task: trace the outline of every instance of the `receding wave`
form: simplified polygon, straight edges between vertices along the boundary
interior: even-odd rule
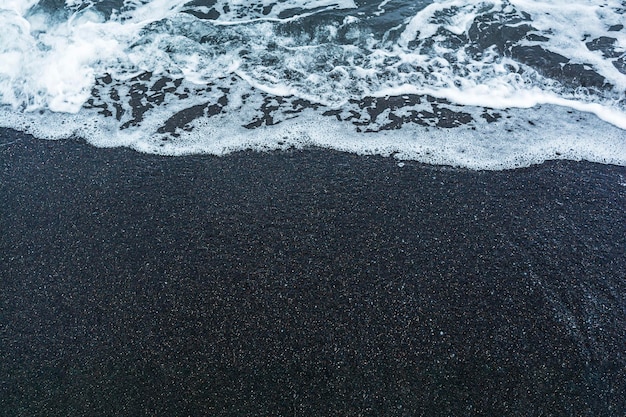
[[[267,150],[318,145],[358,153],[374,153],[433,163],[488,169],[512,168],[555,158],[580,159],[626,165],[626,31],[622,22],[626,5],[619,1],[558,1],[548,4],[535,0],[485,1],[397,1],[299,0],[246,2],[217,0],[127,0],[55,1],[11,0],[0,7],[0,109],[1,124],[48,139],[79,136],[98,146],[129,146],[140,151],[173,155],[196,153],[222,154],[243,149]]]

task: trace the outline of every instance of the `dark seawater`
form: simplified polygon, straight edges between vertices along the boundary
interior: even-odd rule
[[[79,136],[98,146],[128,146],[148,153],[171,154],[210,153],[219,155],[242,149],[280,149],[315,146],[366,154],[392,155],[398,158],[477,168],[500,169],[527,165],[549,159],[581,159],[622,165],[626,163],[626,36],[623,1],[561,1],[546,3],[535,0],[461,1],[402,1],[300,0],[243,2],[208,0],[115,1],[59,0],[51,1],[13,0],[0,7],[0,22],[6,29],[0,36],[0,106],[2,125],[50,139]]]

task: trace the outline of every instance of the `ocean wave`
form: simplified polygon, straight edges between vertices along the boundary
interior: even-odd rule
[[[299,0],[246,2],[217,0],[50,1],[12,0],[0,7],[0,23],[5,29],[0,36],[0,112],[2,124],[46,138],[81,136],[98,146],[129,146],[142,151],[175,155],[193,153],[221,153],[244,149],[278,149],[294,146],[322,146],[362,153],[378,153],[428,162],[492,169],[522,166],[552,158],[586,159],[607,163],[626,164],[626,32],[622,23],[625,5],[618,1],[561,1],[548,4],[535,0],[409,2],[405,1]]]

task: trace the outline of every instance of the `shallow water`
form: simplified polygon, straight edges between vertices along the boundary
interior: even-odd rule
[[[512,168],[560,158],[626,165],[626,35],[623,0],[545,2],[537,0],[481,1],[403,1],[303,0],[271,1],[161,0],[149,1],[11,0],[0,5],[0,24],[7,29],[0,36],[0,124],[49,139],[79,136],[98,146],[128,146],[143,152],[177,155],[195,153],[222,154],[238,150],[318,146],[359,153],[390,155],[402,159],[486,169]]]

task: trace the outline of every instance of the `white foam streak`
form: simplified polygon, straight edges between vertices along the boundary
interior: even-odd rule
[[[329,6],[317,11],[312,12],[308,12],[300,13],[294,16],[284,18],[272,17],[261,17],[250,19],[245,19],[225,20],[222,16],[218,20],[214,20],[213,23],[217,26],[231,26],[251,24],[258,23],[270,22],[277,23],[283,23],[297,21],[303,18],[311,16],[324,11],[333,10],[337,8],[336,6]]]
[[[469,1],[465,0],[440,0],[429,5],[417,13],[408,23],[398,42],[401,47],[408,48],[409,43],[416,39],[423,40],[433,36],[441,26],[453,33],[458,35],[466,32],[469,28],[479,12],[483,13],[487,10],[493,9],[501,6],[501,1],[497,0],[492,1],[474,0]],[[438,13],[452,8],[458,9],[457,13],[451,16],[434,18]]]
[[[323,11],[337,9],[353,9],[358,7],[353,0],[283,0],[278,2],[270,0],[263,0],[253,3],[246,1],[228,1],[220,0],[216,6],[221,12],[219,17],[214,23],[222,25],[247,24],[262,21],[268,21],[281,22],[288,21],[309,16]],[[282,13],[291,10],[312,10],[309,12],[302,12],[288,18],[278,18]],[[263,15],[259,15],[258,8],[265,10]]]
[[[493,109],[509,109],[513,108],[530,109],[536,106],[545,104],[561,106],[582,112],[594,114],[598,118],[619,128],[626,130],[626,115],[622,112],[611,107],[597,103],[589,103],[563,98],[536,88],[521,91],[513,88],[509,85],[503,84],[499,88],[488,85],[476,85],[463,90],[451,87],[434,89],[426,87],[420,87],[408,84],[388,88],[384,88],[374,94],[375,97],[387,97],[407,95],[427,95],[448,100],[453,103],[461,105],[483,107]]]
[[[553,96],[548,96],[542,101],[547,104],[553,104],[566,107],[580,111],[594,114],[600,119],[626,131],[626,115],[622,112],[606,106],[604,106],[598,103],[588,103],[565,99]],[[626,133],[624,133],[624,137],[626,140]]]
[[[233,71],[241,78],[254,88],[272,95],[284,97],[295,95],[298,95],[298,90],[284,86],[280,86],[276,87],[266,85],[255,80],[255,79],[244,72],[239,70]]]
[[[146,4],[139,7],[128,13],[129,16],[135,25],[144,26],[152,22],[158,21],[174,15],[180,11],[190,0],[152,0]]]

